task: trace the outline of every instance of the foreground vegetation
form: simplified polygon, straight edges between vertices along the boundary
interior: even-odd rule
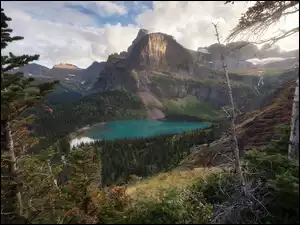
[[[176,171],[169,172],[189,150],[192,144],[209,143],[210,133],[198,133],[170,136],[158,137],[144,141],[99,142],[95,144],[81,146],[70,151],[67,139],[33,155],[23,154],[37,141],[29,133],[26,127],[32,123],[34,117],[25,117],[23,113],[29,108],[38,107],[48,93],[52,91],[56,82],[37,85],[32,85],[32,79],[26,79],[20,74],[9,74],[10,70],[24,65],[39,57],[25,55],[18,57],[10,54],[1,56],[1,188],[1,223],[52,223],[56,224],[81,223],[101,223],[105,224],[116,223],[231,223],[282,223],[286,224],[299,223],[299,162],[287,156],[290,130],[284,129],[280,140],[274,141],[264,149],[247,151],[242,164],[245,178],[244,190],[240,186],[240,179],[230,167],[226,167],[222,170],[200,169],[206,176],[196,174],[180,179]],[[83,119],[82,110],[93,109],[84,113],[96,113],[97,103],[104,103],[103,111],[112,117],[120,115],[105,98],[98,102],[99,96],[95,96],[95,104],[70,110],[63,118],[72,117],[68,121],[75,124],[81,122],[75,118]],[[144,190],[138,191],[136,187],[147,189],[143,182],[154,183],[162,179],[161,173],[151,178],[152,168],[157,168],[154,172],[169,171],[162,176],[178,181],[154,191],[148,196]],[[1,8],[1,49],[5,48],[9,42],[22,39],[22,37],[10,37],[10,30],[6,22],[10,21]],[[120,92],[117,98],[112,97],[112,102],[122,103],[125,94]],[[54,127],[50,133],[55,139],[61,135],[61,129],[56,136]],[[132,173],[148,176],[146,181]],[[74,118],[70,114],[77,109],[79,113]],[[270,5],[266,1],[257,5]],[[272,10],[277,2],[271,2]],[[126,115],[126,110],[121,112],[121,116]],[[62,120],[58,119],[55,127]],[[189,185],[178,185],[182,182]],[[298,4],[296,1],[289,4]],[[119,183],[123,186],[114,186]],[[40,130],[46,132],[45,128]],[[113,154],[107,150],[112,150]]]
[[[176,167],[181,160],[190,153],[192,146],[211,142],[214,140],[213,129],[208,129],[206,130],[198,130],[177,135],[163,135],[156,137],[148,138],[144,138],[133,140],[101,141],[94,144],[101,153],[101,176],[103,185],[120,184],[127,182],[131,175],[142,177],[147,177],[159,172],[168,171],[173,168]]]
[[[95,145],[87,145],[73,149],[62,163],[57,161],[49,166],[49,159],[55,159],[57,149],[49,149],[39,155],[25,157],[20,161],[23,169],[22,175],[24,186],[22,194],[28,202],[25,206],[28,217],[31,223],[143,223],[259,223],[282,223],[286,224],[299,223],[299,164],[289,161],[287,155],[289,130],[285,129],[279,141],[274,141],[262,151],[253,149],[246,154],[243,165],[247,182],[247,196],[242,195],[239,190],[238,179],[228,166],[226,169],[216,168],[198,169],[194,171],[187,172],[174,171],[140,180],[138,176],[130,176],[126,184],[119,186],[101,186],[100,169],[104,167],[99,163],[107,161],[107,156],[101,157],[98,147],[99,143]],[[119,170],[116,166],[106,168],[108,174],[112,174]],[[113,162],[120,162],[121,157],[110,155]],[[62,182],[63,173],[67,173],[67,182]],[[121,149],[116,146],[115,154],[121,154]],[[169,180],[168,185],[160,185],[158,184]],[[129,164],[127,168],[132,168]]]

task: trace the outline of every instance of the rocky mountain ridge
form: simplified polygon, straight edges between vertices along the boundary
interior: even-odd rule
[[[277,140],[281,137],[278,132],[278,127],[281,125],[286,125],[290,123],[291,117],[295,85],[295,78],[282,84],[272,95],[268,96],[264,104],[261,109],[244,114],[238,118],[236,129],[241,155],[246,151],[252,148],[260,148],[268,144],[273,140]],[[193,152],[185,159],[181,162],[178,169],[188,168],[191,169],[200,166],[215,166],[228,163],[232,153],[231,137],[227,134],[223,134],[221,138],[215,141],[208,146],[199,146],[193,150]]]
[[[51,69],[41,65],[34,63],[28,64],[23,67],[13,71],[14,72],[23,72],[25,76],[29,76],[33,77],[38,80],[42,79],[45,80],[59,80],[63,86],[65,86],[75,91],[84,93],[91,89],[93,84],[97,81],[98,77],[103,69],[106,62],[98,62],[94,61],[90,66],[85,69],[82,69],[72,64],[64,63],[54,65]]]
[[[207,47],[200,48],[196,51],[188,49],[179,44],[172,36],[162,33],[150,33],[142,28],[126,52],[110,54],[106,62],[95,62],[86,69],[80,69],[76,66],[69,64],[58,64],[51,69],[39,67],[42,72],[38,73],[34,70],[34,74],[29,74],[29,70],[22,68],[29,76],[42,77],[60,80],[62,84],[74,90],[85,93],[94,93],[107,91],[122,87],[130,92],[138,94],[149,112],[149,118],[163,118],[164,100],[180,99],[190,95],[197,98],[199,102],[203,102],[219,108],[228,106],[227,88],[224,84],[224,73],[221,68],[220,54],[224,54],[229,70],[237,106],[242,111],[249,111],[259,107],[259,102],[285,81],[297,75],[293,72],[279,76],[269,76],[264,78],[264,85],[258,86],[260,77],[265,70],[258,71],[254,63],[247,61],[255,53],[259,50],[255,45],[245,42],[236,42],[225,45],[214,44]],[[264,47],[257,57],[269,56],[270,52],[276,56],[280,54],[291,57],[300,51],[282,52],[277,49]],[[295,64],[295,57],[284,61],[268,63],[278,71],[282,68],[286,69]],[[242,69],[243,73],[234,71],[234,69]],[[37,65],[31,64],[27,67],[38,67]],[[265,64],[263,69],[268,69],[268,64]]]
[[[195,96],[200,102],[204,102],[219,108],[224,107],[228,104],[227,88],[224,84],[224,74],[222,71],[212,67],[208,62],[215,59],[214,63],[218,63],[217,56],[222,51],[228,56],[227,47],[238,48],[241,44],[246,45],[242,48],[244,52],[239,51],[231,54],[229,58],[234,61],[238,57],[245,60],[258,48],[252,44],[242,43],[231,43],[226,46],[215,44],[208,47],[208,51],[211,52],[212,58],[208,58],[200,60],[194,52],[185,48],[177,42],[172,36],[161,33],[148,33],[143,30],[138,33],[137,37],[129,48],[129,53],[115,54],[110,55],[102,72],[98,80],[94,85],[94,92],[101,92],[120,87],[134,93],[138,93],[149,112],[149,118],[156,118],[156,116],[151,116],[151,111],[154,111],[162,117],[163,99],[181,99],[189,95]],[[271,76],[264,79],[264,86],[258,87],[259,74],[243,76],[236,74],[230,74],[233,87],[234,96],[238,96],[235,100],[239,110],[247,112],[259,107],[259,102],[273,91],[286,80],[296,76],[296,72],[292,72],[275,78]],[[160,104],[153,105],[153,99]],[[251,62],[245,62],[252,65]]]
[[[57,64],[52,67],[55,68],[68,69],[73,70],[80,70],[80,68],[75,65],[67,63],[59,63],[61,64]]]

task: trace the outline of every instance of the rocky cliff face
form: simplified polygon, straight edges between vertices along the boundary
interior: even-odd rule
[[[53,69],[54,68],[66,69],[73,70],[79,70],[81,69],[76,66],[72,64],[65,63],[61,63],[59,64],[54,65]]]
[[[130,54],[134,45],[140,41],[140,39],[147,35],[148,35],[149,31],[148,33],[148,30],[144,29],[140,29],[137,36],[133,41],[131,46],[129,46],[127,50],[127,54]],[[124,55],[124,52],[123,53]]]
[[[154,98],[156,103],[161,100],[166,99],[174,99],[183,98],[189,95],[195,96],[199,101],[208,103],[218,108],[223,107],[229,104],[227,92],[227,86],[222,83],[222,78],[224,81],[224,74],[213,70],[197,62],[191,51],[185,48],[175,41],[172,36],[161,33],[153,33],[149,35],[147,31],[142,30],[129,48],[127,53],[117,54],[113,54],[109,56],[104,68],[94,86],[94,91],[105,91],[120,87],[124,88],[131,92],[138,93],[149,112],[156,112],[148,118],[162,118],[162,113],[163,107],[159,104],[153,104]],[[265,96],[269,94],[283,82],[289,77],[282,77],[282,79],[275,80],[271,77],[264,79],[264,86],[257,88],[259,77],[255,76],[240,76],[232,73],[230,76],[233,84],[233,93],[235,97],[235,101],[238,109],[246,112],[259,107],[261,101]],[[209,48],[215,55],[214,57],[220,56],[219,51],[223,49],[224,53],[228,55],[228,47],[232,48],[241,43],[236,43],[228,46],[218,45],[213,45]],[[254,46],[251,45],[231,57],[240,57],[240,55],[249,55],[257,50]],[[290,76],[297,76],[293,74]]]
[[[196,64],[195,64],[192,56],[189,51],[182,46],[173,39],[172,36],[160,33],[147,34],[146,30],[142,30],[129,48],[128,53],[122,52],[122,54],[113,54],[109,56],[104,69],[100,75],[99,80],[95,83],[94,87],[96,91],[102,91],[110,89],[116,86],[122,86],[132,91],[136,91],[140,88],[145,89],[144,81],[151,78],[148,76],[152,76],[151,71],[167,73],[172,76],[191,76],[194,74],[200,75],[206,78],[209,72],[206,68],[201,68]]]
[[[143,68],[162,69],[170,71],[177,71],[181,70],[184,71],[188,71],[190,66],[193,64],[193,59],[190,53],[182,46],[178,43],[170,36],[165,34],[159,33],[154,33],[146,35],[139,40],[134,46],[131,53],[128,58],[129,67],[134,68]]]
[[[189,95],[195,96],[200,102],[205,102],[217,108],[226,107],[229,103],[228,90],[227,86],[217,82],[215,83],[194,81],[192,80],[185,80],[157,77],[153,77],[150,86],[150,91],[156,96],[160,98],[174,99],[183,98]],[[259,79],[258,77],[248,77],[243,82],[232,81],[232,88],[235,104],[239,111],[244,112],[248,112],[261,107],[263,99],[270,94],[288,78],[292,79],[296,76],[295,72],[288,74],[283,74],[282,79],[274,80],[271,78],[265,78],[265,85],[261,86],[256,89],[254,88],[257,84]]]

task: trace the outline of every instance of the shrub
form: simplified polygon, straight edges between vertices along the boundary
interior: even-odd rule
[[[207,223],[209,218],[211,214],[211,208],[202,204],[196,204],[190,201],[191,199],[191,192],[178,189],[170,189],[166,190],[161,190],[158,198],[150,197],[146,197],[141,199],[135,204],[131,210],[127,219],[126,223],[157,224],[174,224],[187,223],[198,224]]]

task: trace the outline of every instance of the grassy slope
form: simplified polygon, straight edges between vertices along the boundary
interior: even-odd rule
[[[172,100],[164,100],[164,105],[166,109],[167,114],[184,115],[196,117],[204,121],[216,121],[222,119],[223,115],[222,112],[206,103],[200,102],[193,96],[188,96],[182,99]]]
[[[133,181],[127,186],[126,193],[132,197],[132,198],[136,199],[142,196],[155,197],[162,188],[166,190],[172,188],[184,188],[192,185],[201,178],[204,178],[209,175],[218,172],[222,169],[215,167],[208,168],[200,167],[199,168],[195,168],[191,170],[183,170],[185,171],[178,170],[174,170],[170,172],[166,173],[161,173],[149,178],[143,179],[139,181]]]
[[[290,119],[292,106],[295,83],[293,80],[285,83],[282,87],[277,90],[273,97],[273,101],[272,101],[261,109],[246,114],[239,118],[240,122],[236,127],[237,134],[242,156],[245,151],[253,147],[258,148],[265,146],[271,141],[280,137],[278,134],[278,126],[290,123]],[[230,138],[224,134],[220,139],[215,141],[208,147],[199,147],[192,153],[181,163],[180,167],[187,167],[191,168],[201,166],[216,166],[227,162],[231,157],[232,152],[230,146]]]
[[[133,182],[127,186],[127,194],[136,199],[144,195],[147,196],[154,196],[158,193],[160,189],[181,188],[187,187],[192,185],[201,178],[204,178],[213,173],[221,172],[221,168],[217,166],[218,159],[216,159],[216,164],[211,162],[214,166],[205,167],[210,157],[214,157],[218,149],[227,147],[224,144],[220,145],[216,143],[210,146],[211,154],[204,154],[197,150],[184,160],[178,168],[168,173],[161,173],[149,178]],[[248,135],[248,131],[254,130],[258,135],[254,136],[257,138],[263,133],[263,130],[259,131],[255,131],[258,126],[260,129],[261,120],[265,121],[268,117],[269,112],[273,112],[276,117],[271,125],[265,124],[264,130],[272,131],[273,137],[276,132],[278,125],[288,123],[291,109],[292,98],[292,94],[294,90],[294,82],[287,82],[283,87],[279,88],[276,94],[274,94],[274,98],[272,103],[266,106],[261,110],[246,114],[242,120],[246,120],[237,126],[244,139]],[[186,102],[176,101],[172,107],[184,104]],[[254,146],[261,143],[257,141],[253,143],[251,138],[249,145]],[[246,124],[248,119],[251,119],[252,123],[249,128]],[[272,140],[270,139],[264,140],[264,146]],[[282,120],[275,119],[277,118],[282,118]],[[207,157],[204,161],[203,157]],[[193,164],[191,167],[187,166]]]

